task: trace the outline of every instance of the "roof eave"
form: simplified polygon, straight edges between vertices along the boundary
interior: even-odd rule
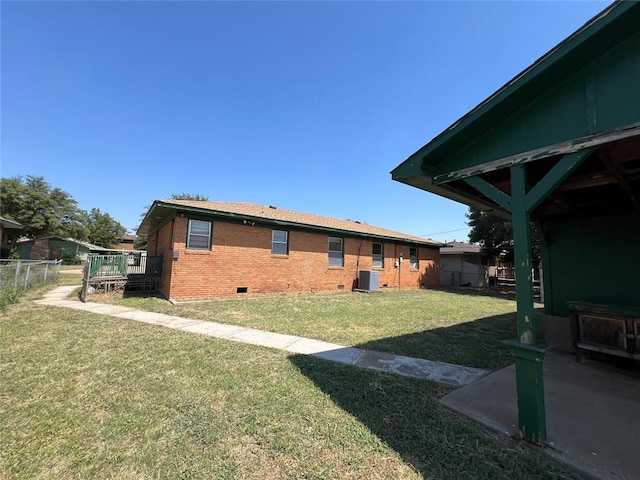
[[[399,181],[403,177],[418,174],[430,175],[430,172],[422,171],[432,165],[425,165],[425,159],[473,124],[487,116],[492,110],[506,101],[511,101],[516,93],[535,82],[549,67],[557,65],[589,39],[607,27],[614,21],[631,9],[636,8],[640,9],[640,2],[630,2],[618,1],[610,5],[575,32],[513,78],[494,93],[414,153],[391,171],[392,179]]]
[[[325,233],[332,233],[338,235],[349,235],[364,238],[368,238],[422,245],[428,247],[436,247],[438,248],[444,244],[428,239],[417,239],[405,237],[398,237],[381,235],[350,230],[327,227],[296,222],[260,217],[249,215],[184,205],[156,200],[145,217],[138,230],[138,234],[149,234],[142,228],[151,226],[147,220],[153,211],[160,207],[169,209],[173,209],[178,213],[190,213],[211,216],[215,218],[219,218],[241,222],[245,220],[249,222],[282,227],[296,228],[317,231]],[[165,223],[160,221],[158,224]]]

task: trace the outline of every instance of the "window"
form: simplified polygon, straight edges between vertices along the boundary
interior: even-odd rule
[[[271,253],[278,255],[288,255],[288,232],[280,230],[272,230],[272,246]]]
[[[419,267],[418,248],[416,247],[410,247],[410,268],[413,269],[418,269]]]
[[[374,267],[383,268],[384,266],[383,243],[372,243],[372,266]]]
[[[192,220],[190,219],[188,223],[187,244],[186,248],[191,249],[210,249],[211,243],[211,222],[198,220]]]
[[[336,237],[329,237],[328,256],[328,262],[329,266],[334,266],[343,267],[343,239]]]

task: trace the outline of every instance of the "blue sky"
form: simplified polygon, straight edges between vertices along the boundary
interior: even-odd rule
[[[49,183],[70,193],[83,209],[100,208],[132,231],[150,202],[178,193],[200,193],[215,201],[245,201],[340,218],[349,218],[416,235],[427,235],[438,240],[466,240],[465,206],[390,180],[390,170],[599,12],[609,2],[66,2],[4,2],[0,2],[1,40],[1,176],[42,175]]]

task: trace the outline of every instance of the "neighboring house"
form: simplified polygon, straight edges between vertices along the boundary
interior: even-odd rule
[[[15,243],[20,231],[25,227],[19,223],[12,220],[0,217],[0,249],[2,253],[1,257],[6,257],[10,249],[15,246]]]
[[[488,272],[487,267],[482,265],[481,247],[478,245],[460,242],[450,242],[440,249],[440,284],[443,286],[461,286],[484,287],[488,285]]]
[[[66,256],[75,255],[82,261],[86,260],[89,253],[107,254],[113,251],[96,245],[70,238],[66,238],[58,236],[47,236],[36,239],[21,241],[17,243],[18,254],[20,259],[47,260],[60,259]]]
[[[148,235],[147,255],[163,255],[161,293],[170,299],[202,298],[234,295],[238,293],[311,292],[353,289],[361,271],[376,271],[380,288],[429,288],[439,286],[439,242],[397,232],[350,220],[342,220],[248,203],[213,202],[170,200],[155,200],[139,228],[138,234]]]
[[[136,236],[135,235],[125,234],[120,240],[120,242],[112,249],[117,250],[122,250],[133,251],[134,249],[134,242],[136,238]]]

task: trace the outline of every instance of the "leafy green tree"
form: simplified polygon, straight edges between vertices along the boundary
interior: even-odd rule
[[[0,209],[1,215],[14,220],[24,225],[23,234],[29,237],[36,237],[48,235],[68,236],[82,240],[87,239],[86,222],[86,212],[77,208],[77,203],[70,194],[58,188],[53,188],[40,176],[31,176],[21,177],[17,177],[0,179]]]
[[[147,236],[145,235],[137,235],[134,241],[133,248],[136,250],[146,250],[147,246]]]
[[[199,194],[179,193],[181,194],[172,194],[170,198],[173,200],[180,200],[201,201],[209,201],[209,200],[208,196],[207,196]]]
[[[88,215],[87,222],[87,229],[89,241],[94,244],[107,248],[111,248],[115,246],[126,232],[126,228],[114,219],[107,213],[100,212],[101,209],[93,208]]]
[[[467,214],[468,224],[471,228],[469,235],[470,241],[481,245],[483,255],[490,258],[502,255],[505,260],[513,263],[514,253],[513,231],[511,222],[485,211],[470,207],[469,211]],[[541,254],[541,249],[539,235],[535,224],[531,224],[532,265],[537,268]]]
[[[180,193],[176,194],[172,194],[169,199],[176,200],[204,201],[209,201],[209,197],[205,195],[199,194]],[[138,235],[134,241],[134,249],[139,250],[146,250],[147,244],[147,237],[143,235]],[[141,214],[140,219],[143,220],[151,205],[147,205],[144,212]]]
[[[467,217],[467,223],[471,228],[469,235],[469,240],[474,243],[478,243],[482,248],[483,254],[488,257],[495,257],[503,253],[510,257],[513,257],[513,232],[511,222],[491,214],[491,213],[470,207]]]

